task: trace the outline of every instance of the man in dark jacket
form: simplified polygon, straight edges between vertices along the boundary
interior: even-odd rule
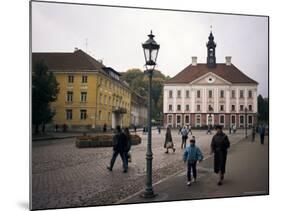
[[[220,125],[216,125],[215,128],[217,132],[214,136],[213,136],[211,144],[211,149],[214,154],[214,172],[218,174],[219,172],[219,182],[216,184],[221,185],[224,178],[226,161],[227,159],[227,151],[230,146],[230,143],[227,135],[222,131],[222,126]]]
[[[117,126],[116,129],[116,133],[113,137],[113,155],[110,164],[111,165],[106,168],[110,171],[112,171],[116,158],[118,155],[119,153],[123,163],[123,172],[126,173],[128,169],[128,165],[126,157],[126,153],[128,146],[128,141],[126,136],[121,130],[120,126]]]

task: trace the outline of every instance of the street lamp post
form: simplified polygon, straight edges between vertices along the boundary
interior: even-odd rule
[[[247,113],[248,109],[246,107],[245,109],[245,138],[247,138]]]
[[[146,73],[149,79],[148,84],[148,110],[147,117],[148,139],[147,143],[146,164],[146,187],[144,193],[141,195],[145,198],[151,198],[155,197],[155,196],[152,185],[152,161],[153,157],[151,139],[151,94],[152,80],[153,72],[155,67],[159,49],[160,45],[156,43],[157,42],[153,39],[154,37],[151,30],[151,33],[148,35],[149,39],[144,43],[142,45],[144,51],[145,61]]]

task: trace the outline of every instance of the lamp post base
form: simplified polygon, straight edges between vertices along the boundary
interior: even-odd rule
[[[140,196],[143,198],[153,198],[157,196],[157,194],[156,194],[152,191],[144,191]]]

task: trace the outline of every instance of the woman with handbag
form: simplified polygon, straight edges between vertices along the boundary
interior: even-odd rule
[[[172,140],[171,129],[168,127],[167,126],[165,138],[164,148],[166,148],[166,152],[164,153],[169,153],[169,149],[173,149],[173,152],[175,152],[175,150],[174,145]]]

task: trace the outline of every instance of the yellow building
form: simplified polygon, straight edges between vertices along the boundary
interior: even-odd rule
[[[43,60],[48,67],[49,71],[53,72],[59,84],[60,91],[56,102],[52,103],[51,107],[55,111],[55,115],[53,119],[53,124],[58,124],[59,126],[66,124],[71,129],[76,129],[93,128],[100,129],[106,124],[108,128],[115,128],[117,124],[125,127],[130,126],[131,92],[128,85],[120,79],[120,74],[113,69],[102,64],[81,50],[76,49],[74,52],[68,53],[33,53],[32,58],[33,62]]]

